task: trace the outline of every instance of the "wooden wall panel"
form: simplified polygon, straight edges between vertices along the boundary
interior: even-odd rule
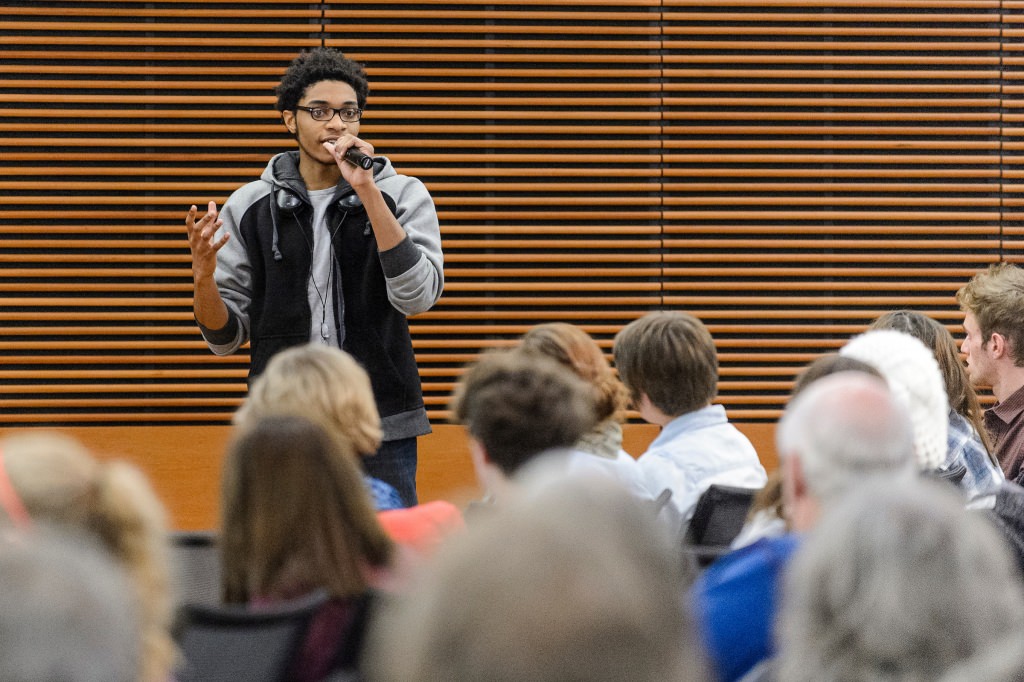
[[[576,0],[554,7],[538,2],[501,4],[470,2],[457,5],[361,3],[332,4],[328,13],[328,44],[342,47],[369,66],[373,90],[362,131],[403,170],[425,179],[437,203],[442,225],[446,263],[446,291],[435,309],[414,319],[415,342],[429,409],[436,420],[445,420],[450,393],[464,365],[482,349],[511,344],[534,323],[568,319],[583,325],[606,346],[623,323],[660,304],[661,130],[660,14],[656,2],[601,3]]]
[[[125,460],[139,467],[152,482],[155,492],[168,509],[170,526],[178,530],[210,530],[218,527],[219,495],[224,451],[230,438],[230,427],[224,425],[205,424],[186,426],[170,425],[140,426],[136,425],[67,427],[63,429],[81,441],[100,458]],[[438,424],[431,435],[420,438],[420,465],[416,476],[420,501],[448,500],[461,506],[481,494],[472,466],[462,426]],[[769,472],[777,467],[774,443],[774,424],[745,423],[738,426],[751,440]],[[631,453],[642,453],[657,434],[657,428],[647,424],[628,424],[624,430],[624,447]],[[0,437],[21,427],[0,428]]]
[[[320,9],[306,2],[247,2],[7,2],[0,23],[0,264],[0,422],[4,425],[68,425],[224,423],[244,393],[247,357],[217,358],[207,351],[192,320],[190,262],[182,217],[189,204],[224,199],[233,189],[258,174],[272,151],[288,144],[273,108],[272,88],[286,62],[301,49],[320,44]]]
[[[1007,258],[1018,262],[1024,259],[1024,3],[1019,0],[1007,0],[1002,3],[1003,35],[1002,68],[1003,102],[1002,121],[1003,125],[1002,146],[1003,165],[1001,205],[1003,219],[1001,225],[1001,236]]]
[[[0,43],[5,48],[2,138],[0,286],[3,367],[2,421],[11,424],[225,422],[244,393],[245,357],[217,358],[208,353],[191,320],[189,263],[182,222],[188,204],[221,201],[235,188],[258,174],[271,153],[291,146],[273,110],[272,90],[288,59],[302,48],[324,43],[339,47],[368,67],[372,91],[361,133],[404,172],[424,178],[441,215],[447,261],[447,291],[437,309],[414,320],[414,337],[432,419],[444,422],[450,389],[464,364],[484,348],[507,344],[537,321],[573,318],[608,344],[617,327],[660,303],[660,15],[656,3],[571,3],[553,11],[541,2],[510,5],[262,2],[63,2],[16,4],[0,24]]]
[[[711,326],[723,359],[722,397],[738,418],[775,419],[794,372],[819,353],[834,350],[885,310],[907,307],[922,310],[949,322],[959,321],[953,294],[976,270],[1007,255],[1003,235],[1002,57],[1004,42],[999,3],[970,1],[851,2],[722,2],[712,9],[702,2],[665,0],[665,305],[694,311]]]
[[[796,371],[817,354],[834,349],[885,309],[915,306],[957,327],[954,292],[974,271],[999,259],[1021,260],[1023,4],[1018,0],[720,0],[653,0],[490,3],[388,2],[23,0],[5,3],[0,34],[0,426],[153,426],[224,425],[244,394],[247,357],[217,358],[208,352],[191,319],[189,258],[182,219],[188,204],[218,201],[260,172],[270,155],[291,145],[273,109],[273,90],[286,62],[301,49],[323,44],[340,47],[368,67],[372,89],[362,133],[402,171],[424,179],[439,206],[447,261],[446,293],[436,308],[412,323],[431,418],[444,425],[450,391],[465,364],[486,348],[508,345],[537,321],[572,320],[591,332],[607,350],[621,326],[651,309],[685,309],[705,318],[718,342],[722,360],[721,400],[739,421],[769,423],[777,417]]]

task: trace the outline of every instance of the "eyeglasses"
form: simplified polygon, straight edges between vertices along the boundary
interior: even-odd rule
[[[337,114],[343,122],[358,122],[361,118],[362,110],[358,108],[350,108],[336,109],[328,107],[311,107],[296,105],[294,109],[300,109],[308,112],[313,120],[322,122],[329,121]]]

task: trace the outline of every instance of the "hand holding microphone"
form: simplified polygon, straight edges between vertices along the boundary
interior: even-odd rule
[[[373,166],[373,158],[356,147],[351,145],[345,152],[342,158],[349,163],[365,170],[370,170]],[[325,146],[331,144],[329,150],[336,155],[337,146],[335,142],[324,142]]]

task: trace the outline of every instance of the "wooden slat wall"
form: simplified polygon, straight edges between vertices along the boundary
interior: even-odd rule
[[[1024,3],[1020,0],[1005,0],[1002,4],[1003,20],[1002,24],[1003,46],[1002,54],[1003,92],[1003,134],[1002,138],[1003,158],[1003,192],[1002,199],[1003,221],[1003,235],[1007,242],[1016,245],[1018,255],[1024,231]]]
[[[774,418],[794,371],[821,352],[835,349],[884,311],[904,306],[926,311],[950,323],[959,322],[953,295],[974,271],[1017,250],[1004,236],[1003,48],[1007,45],[999,2],[931,0],[849,0],[845,2],[766,0],[760,2],[665,0],[665,304],[694,311],[710,324],[723,358],[722,397],[739,418]]]
[[[581,324],[607,347],[620,326],[654,308],[688,309],[709,322],[722,355],[722,400],[739,421],[774,420],[796,370],[817,354],[834,348],[884,310],[911,305],[957,323],[953,293],[978,267],[1020,256],[1022,2],[990,0],[764,0],[760,2],[663,0],[488,3],[469,2],[127,2],[5,2],[0,40],[0,426],[225,423],[244,393],[246,357],[218,358],[208,352],[191,320],[191,277],[182,217],[188,204],[218,201],[258,174],[271,154],[292,145],[273,110],[273,89],[286,62],[300,49],[326,43],[367,64],[372,90],[362,133],[401,170],[425,180],[439,205],[447,260],[445,296],[434,310],[414,320],[414,338],[432,418],[444,422],[449,393],[464,364],[484,348],[507,345],[537,321],[566,320]]]
[[[301,49],[319,44],[320,9],[305,2],[28,2],[6,3],[0,27],[0,57],[3,61],[0,226],[4,236],[0,256],[0,353],[2,357],[0,407],[3,425],[136,424],[225,422],[245,391],[246,357],[218,358],[207,351],[192,321],[190,264],[182,217],[188,204],[225,199],[231,190],[258,174],[272,151],[288,143],[272,107],[272,89],[285,62]]]
[[[617,328],[661,303],[661,34],[659,6],[653,1],[619,3],[578,1],[553,6],[539,0],[504,5],[476,0],[452,6],[423,3],[400,5],[382,1],[332,6],[328,14],[332,29],[328,44],[344,47],[373,67],[372,103],[365,129],[403,170],[426,179],[439,207],[446,258],[446,292],[435,309],[415,319],[415,341],[429,409],[436,419],[445,419],[450,394],[461,368],[483,348],[508,345],[538,321],[571,320],[582,324],[607,345]],[[381,34],[384,16],[391,35]]]

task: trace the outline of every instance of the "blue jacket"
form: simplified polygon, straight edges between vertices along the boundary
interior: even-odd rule
[[[767,538],[723,556],[708,567],[695,583],[691,592],[691,606],[701,639],[718,681],[736,681],[762,661],[771,658],[775,652],[773,631],[775,618],[779,605],[783,574],[800,542],[799,536],[791,534],[776,538]]]

